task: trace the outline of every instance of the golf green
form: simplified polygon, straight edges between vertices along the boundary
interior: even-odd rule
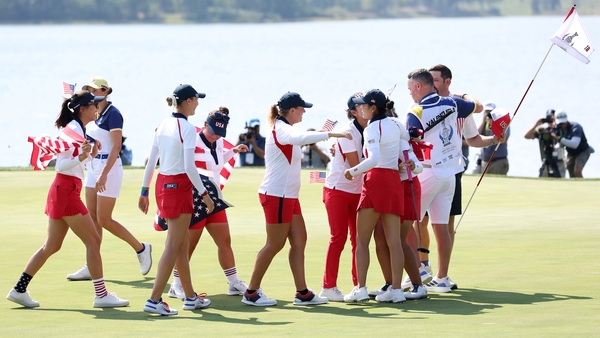
[[[93,288],[91,282],[68,282],[65,277],[85,264],[85,247],[73,233],[69,232],[60,251],[49,259],[29,285],[32,298],[40,302],[40,308],[26,309],[5,299],[0,307],[0,337],[40,336],[45,337],[139,337],[199,335],[208,336],[357,336],[374,334],[378,336],[503,336],[562,337],[570,335],[597,335],[600,331],[600,290],[594,283],[600,280],[600,204],[600,180],[552,180],[486,176],[480,185],[457,231],[450,272],[459,289],[447,294],[430,293],[428,299],[400,304],[380,304],[373,301],[357,305],[340,303],[303,307],[293,306],[294,286],[287,259],[287,246],[274,258],[261,286],[268,297],[278,299],[277,307],[262,308],[242,305],[240,296],[226,296],[227,282],[217,259],[217,249],[209,235],[205,232],[191,261],[192,277],[197,292],[206,292],[213,303],[207,310],[181,311],[181,300],[168,299],[169,304],[180,311],[176,317],[161,317],[141,311],[152,287],[157,265],[164,247],[165,233],[153,231],[154,198],[150,192],[152,207],[148,215],[141,214],[137,205],[143,169],[125,169],[124,182],[113,216],[141,241],[152,243],[154,264],[148,276],[141,276],[134,249],[105,230],[101,249],[107,289],[132,302],[129,307],[113,309],[92,308]],[[0,171],[0,234],[0,291],[8,292],[15,284],[29,258],[45,241],[48,218],[44,213],[47,190],[54,177],[54,171],[37,172],[23,171]],[[265,243],[264,216],[256,194],[264,169],[236,168],[224,191],[224,198],[235,206],[227,210],[238,272],[241,279],[249,281],[257,253]],[[304,171],[300,198],[307,227],[306,274],[309,287],[320,292],[329,232],[322,196],[322,184],[308,184],[309,171]],[[341,258],[338,286],[345,293],[351,291],[349,242]],[[371,264],[368,276],[369,289],[380,288],[383,280],[371,243]],[[463,209],[480,176],[464,175],[463,180]],[[435,272],[437,257],[432,233],[431,260]]]

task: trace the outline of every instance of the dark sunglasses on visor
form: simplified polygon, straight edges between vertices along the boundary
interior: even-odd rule
[[[211,118],[213,118],[215,120],[221,120],[225,122],[228,122],[230,119],[231,118],[227,115],[223,114],[219,112],[215,112]]]

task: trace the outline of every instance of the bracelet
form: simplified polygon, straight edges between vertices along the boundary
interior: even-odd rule
[[[208,190],[204,189],[206,190],[199,196],[203,197],[207,195],[208,194]]]
[[[491,145],[496,145],[496,143],[494,143],[493,136],[492,137],[490,140]]]
[[[460,96],[462,97],[460,98],[465,99],[465,96],[468,94],[465,93]]]
[[[141,196],[143,196],[147,197],[149,194],[149,188],[147,187],[142,187],[141,190]]]

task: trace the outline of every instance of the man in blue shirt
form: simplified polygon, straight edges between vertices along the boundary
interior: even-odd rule
[[[568,121],[566,112],[561,110],[555,114],[557,127],[556,132],[552,134],[552,137],[566,147],[567,153],[567,169],[571,178],[575,177],[582,178],[582,170],[590,156],[595,150],[589,146],[583,129],[580,124],[576,122]]]
[[[243,144],[247,145],[250,151],[243,153],[239,153],[240,157],[240,166],[265,166],[264,151],[266,139],[260,134],[260,119],[252,119],[246,124],[247,132],[240,134],[239,139],[236,145]]]

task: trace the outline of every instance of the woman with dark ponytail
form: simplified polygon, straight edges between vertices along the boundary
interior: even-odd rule
[[[29,282],[42,267],[49,257],[60,250],[62,243],[70,228],[82,241],[86,247],[87,262],[96,294],[93,304],[94,307],[118,307],[130,305],[128,301],[117,297],[116,293],[110,293],[105,289],[100,251],[100,239],[93,222],[87,210],[80,197],[85,163],[89,161],[98,151],[96,143],[92,144],[85,139],[85,125],[96,119],[97,102],[102,101],[103,96],[95,96],[87,91],[79,91],[63,102],[60,114],[54,125],[61,130],[61,139],[66,140],[75,140],[78,144],[57,155],[55,168],[57,175],[49,190],[45,213],[49,216],[48,233],[45,243],[29,260],[17,284],[7,295],[7,299],[27,307],[38,307],[39,303],[31,298],[27,289]]]
[[[282,96],[278,103],[271,106],[270,114],[268,119],[273,128],[267,139],[265,149],[265,176],[259,188],[259,198],[265,214],[267,239],[266,244],[257,255],[254,270],[248,288],[241,299],[243,303],[255,306],[272,306],[277,304],[276,299],[270,299],[262,293],[260,286],[263,278],[273,258],[284,246],[286,241],[290,242],[289,264],[293,274],[296,290],[293,305],[314,305],[328,303],[328,298],[320,297],[307,287],[305,278],[304,253],[307,238],[306,229],[300,206],[299,197],[301,178],[301,158],[302,154],[301,145],[315,143],[331,137],[352,139],[351,133],[346,132],[338,133],[325,131],[299,132],[291,128],[295,124],[301,122],[305,109],[312,107],[311,103],[305,102],[298,93],[288,92]]]
[[[357,238],[356,261],[358,283],[350,293],[344,296],[344,302],[364,302],[370,299],[366,286],[367,272],[370,260],[369,245],[373,232],[379,218],[381,218],[386,240],[389,248],[392,271],[392,285],[382,294],[375,297],[378,301],[395,303],[404,302],[405,298],[401,287],[404,258],[401,243],[401,219],[404,207],[404,194],[398,166],[401,150],[400,144],[403,126],[398,122],[388,117],[388,109],[390,102],[384,93],[377,89],[372,89],[362,97],[352,98],[353,102],[357,104],[362,116],[370,122],[363,132],[365,160],[351,168],[347,169],[343,175],[350,180],[364,173],[363,186],[358,207],[357,224]],[[408,133],[404,132],[406,136],[408,142]]]

